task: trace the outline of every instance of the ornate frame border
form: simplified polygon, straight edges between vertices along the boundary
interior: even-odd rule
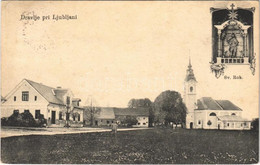
[[[218,78],[222,76],[223,74],[224,76],[224,71],[227,67],[227,64],[223,64],[215,63],[213,61],[213,54],[212,57],[212,61],[210,63],[211,65],[210,66],[212,74],[214,72],[216,78]],[[255,75],[256,61],[256,54],[254,53],[252,53],[251,57],[251,61],[249,63],[250,68],[252,75]],[[237,7],[237,9],[241,9],[248,10],[254,13],[255,9],[255,7],[249,8],[243,8]],[[211,7],[210,9],[210,13],[212,13],[215,11],[221,10],[226,8],[215,8]],[[233,12],[234,12],[234,11],[233,7],[236,6],[232,3],[231,7]],[[228,7],[227,9],[229,10]]]

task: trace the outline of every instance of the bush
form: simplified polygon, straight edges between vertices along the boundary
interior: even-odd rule
[[[35,120],[30,112],[26,112],[22,113],[13,113],[10,117],[6,118],[1,118],[1,122],[2,126],[13,126],[30,127],[40,127],[46,124],[46,120],[43,115],[39,115],[37,122],[36,120]]]
[[[37,121],[36,120],[36,125],[37,127],[41,127],[46,126],[47,122],[47,121],[44,117],[44,115],[40,114]]]
[[[4,117],[2,118],[1,119],[1,125],[3,126],[7,126],[7,122],[8,118]]]
[[[19,123],[20,121],[21,126],[28,127],[33,127],[37,126],[36,122],[33,117],[31,113],[29,112],[23,112],[25,113],[21,113],[21,117],[22,115],[21,120],[20,119],[21,118],[17,118],[20,120]]]
[[[126,116],[126,118],[120,122],[123,124],[128,126],[126,127],[132,127],[132,126],[137,124],[138,120],[137,121],[136,117],[130,116]]]
[[[252,128],[252,130],[257,131],[259,130],[259,118],[257,118],[253,120],[251,124]]]
[[[20,126],[21,124],[22,117],[21,114],[17,113],[13,113],[11,116],[6,119],[6,126]]]

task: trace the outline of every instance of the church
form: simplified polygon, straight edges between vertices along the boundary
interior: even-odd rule
[[[196,89],[197,81],[194,74],[190,60],[189,63],[184,82],[184,91],[183,98],[187,108],[186,123],[186,129],[210,129],[233,130],[249,130],[251,126],[251,121],[245,119],[241,117],[242,113],[242,109],[237,106],[228,100],[216,100],[210,97],[203,97],[197,100],[196,95]]]

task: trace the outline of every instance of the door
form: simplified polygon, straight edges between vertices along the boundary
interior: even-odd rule
[[[54,124],[55,124],[56,115],[56,111],[52,111],[51,119],[51,123]]]
[[[193,122],[191,122],[190,125],[190,129],[193,129]]]

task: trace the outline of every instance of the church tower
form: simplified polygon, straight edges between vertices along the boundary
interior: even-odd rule
[[[190,129],[194,128],[194,109],[196,109],[196,86],[197,82],[195,77],[193,71],[190,59],[189,58],[189,63],[188,68],[186,72],[186,77],[184,81],[184,96],[183,94],[184,101],[186,105],[187,109],[186,122],[186,128]]]

